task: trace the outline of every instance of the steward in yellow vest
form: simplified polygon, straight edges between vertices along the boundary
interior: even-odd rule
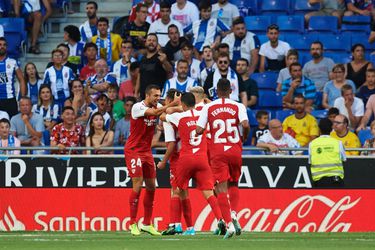
[[[312,179],[315,187],[339,187],[344,185],[344,170],[342,162],[346,160],[345,149],[340,141],[329,136],[332,129],[332,122],[328,118],[320,119],[319,126],[321,132],[321,136],[313,140],[309,145],[309,162],[311,165],[311,169]]]

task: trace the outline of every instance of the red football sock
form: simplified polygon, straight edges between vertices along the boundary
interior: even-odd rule
[[[220,210],[220,208],[217,201],[216,197],[214,195],[210,196],[207,200],[207,201],[209,204],[217,220],[219,220],[223,218],[222,213]]]
[[[145,195],[143,203],[144,207],[144,219],[143,224],[146,225],[150,225],[151,223],[151,219],[153,211],[153,204],[154,200],[155,190],[148,190],[146,189]]]
[[[140,194],[140,192],[138,193],[134,191],[132,191],[129,197],[130,211],[130,224],[132,224],[136,223],[136,219],[138,210],[138,206]]]
[[[185,199],[184,199],[180,202],[182,202],[182,208],[184,217],[187,227],[191,227],[193,226],[192,219],[192,212],[190,200],[189,198]]]
[[[226,223],[228,223],[232,221],[231,219],[231,215],[230,206],[228,198],[228,194],[223,192],[224,193],[219,193],[217,196],[218,203],[222,213],[224,219]]]
[[[181,202],[179,197],[171,197],[170,210],[170,223],[180,223],[181,221]]]
[[[239,188],[236,186],[230,186],[228,190],[230,203],[231,209],[232,210],[236,212],[238,211],[239,197]]]

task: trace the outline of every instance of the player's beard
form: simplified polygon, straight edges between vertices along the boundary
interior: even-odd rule
[[[5,56],[6,54],[6,49],[0,49],[0,56]]]

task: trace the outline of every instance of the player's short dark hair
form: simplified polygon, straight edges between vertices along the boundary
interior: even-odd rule
[[[185,104],[187,107],[192,108],[190,107],[195,107],[195,97],[192,93],[188,92],[184,93],[183,93],[181,98],[181,102]]]
[[[245,62],[248,67],[249,65],[249,61],[248,60],[244,58],[241,58],[237,60],[238,61],[236,62],[241,61]]]
[[[227,93],[231,91],[231,85],[229,80],[225,78],[222,78],[218,81],[217,86],[217,92],[226,93]]]
[[[150,94],[151,90],[156,89],[156,90],[160,90],[160,87],[159,86],[154,84],[151,84],[146,87],[145,92],[146,94]]]
[[[269,116],[269,112],[264,110],[260,110],[256,112],[256,119],[259,119],[266,115]]]
[[[86,5],[86,6],[91,4],[94,5],[94,6],[97,11],[98,7],[98,4],[94,1],[88,1]]]
[[[238,16],[240,17],[235,18],[232,23],[233,28],[235,25],[241,24],[245,24],[244,18],[242,16]]]
[[[211,4],[209,0],[203,0],[199,2],[198,7],[199,11],[203,10],[207,10],[212,9],[212,8]]]
[[[318,127],[319,125],[320,133],[323,135],[329,135],[331,133],[332,129],[332,121],[330,119],[326,118],[321,118],[323,119],[320,119],[319,123]]]
[[[123,100],[124,104],[125,103],[129,101],[131,101],[134,105],[137,101],[137,99],[135,97],[131,96],[126,96]]]
[[[64,107],[63,107],[62,112],[63,114],[66,110],[70,110],[74,112],[75,114],[75,112],[72,106],[66,106]]]
[[[0,123],[7,123],[10,127],[10,121],[6,118],[2,118],[1,120],[0,118]]]
[[[178,90],[174,88],[172,88],[168,90],[166,96],[166,98],[173,101],[174,99],[175,94],[177,93],[181,94],[182,93]]]
[[[91,48],[89,47],[94,48],[95,48],[96,51],[98,51],[98,48],[96,44],[91,42],[89,42],[85,44],[84,48],[84,52],[86,52],[88,48]]]
[[[340,114],[339,109],[335,107],[332,107],[328,110],[327,115],[327,116],[334,115],[339,115]]]
[[[97,26],[100,22],[105,22],[108,26],[109,24],[109,22],[108,18],[104,17],[99,17],[101,18],[98,18],[97,22]]]
[[[302,66],[299,62],[295,62],[289,65],[289,71],[291,71],[292,67],[298,66],[302,68]]]
[[[169,1],[161,1],[160,4],[160,9],[165,8],[171,9],[171,5]]]
[[[81,39],[81,35],[78,27],[74,25],[68,25],[64,27],[64,32],[65,32],[70,36],[68,37],[76,42],[79,42]]]

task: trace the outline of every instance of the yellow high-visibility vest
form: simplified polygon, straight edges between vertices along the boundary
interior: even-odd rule
[[[313,181],[317,181],[324,177],[338,176],[343,179],[344,177],[344,171],[342,161],[340,155],[340,146],[339,141],[333,138],[329,137],[320,137],[313,140],[310,145],[311,172]]]

